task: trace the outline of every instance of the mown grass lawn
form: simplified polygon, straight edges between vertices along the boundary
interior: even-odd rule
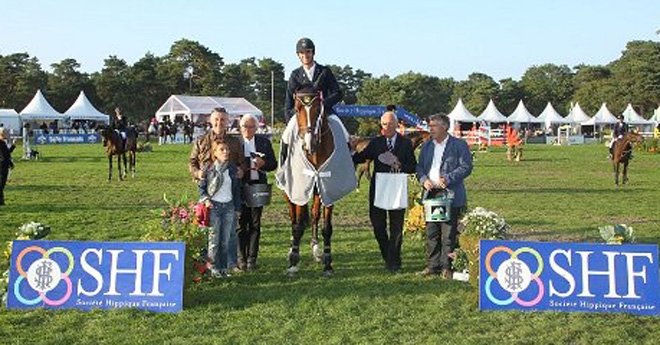
[[[302,273],[292,280],[284,275],[290,233],[285,206],[280,196],[265,210],[259,271],[196,286],[189,292],[185,310],[177,314],[161,314],[132,310],[92,311],[60,310],[0,311],[0,343],[101,344],[262,344],[346,344],[448,343],[467,344],[503,343],[546,344],[581,343],[588,344],[657,343],[660,338],[660,319],[623,314],[480,312],[470,300],[471,290],[462,283],[414,276],[424,265],[424,242],[406,238],[403,250],[404,274],[391,275],[384,270],[368,220],[367,189],[361,191],[352,194],[337,204],[333,245],[336,275],[330,279],[322,278],[321,267],[312,262],[307,245],[303,249]],[[502,149],[476,155],[474,174],[466,181],[470,207],[482,206],[503,215],[512,226],[517,240],[600,242],[597,226],[623,222],[634,227],[638,243],[660,243],[660,156],[638,152],[630,168],[630,184],[616,190],[605,146],[593,145],[562,147],[527,145],[523,163],[507,163]],[[0,209],[0,242],[10,241],[16,228],[27,221],[38,221],[53,226],[49,239],[84,240],[140,240],[147,220],[155,216],[149,211],[163,206],[163,194],[197,196],[187,170],[188,146],[155,146],[155,151],[138,155],[138,178],[107,183],[107,160],[100,145],[40,146],[42,160],[27,162],[18,160],[6,190],[7,205]],[[14,156],[20,157],[20,146]]]

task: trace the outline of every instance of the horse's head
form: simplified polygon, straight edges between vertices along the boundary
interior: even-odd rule
[[[418,147],[427,140],[430,136],[430,132],[426,131],[413,131],[415,132],[410,132],[405,135],[407,138],[411,139],[413,145],[413,149],[415,149]]]
[[[644,141],[644,137],[640,134],[635,132],[627,132],[625,136],[625,138],[628,142],[633,143],[641,143]]]
[[[323,126],[327,126],[327,121],[325,121],[324,111],[321,93],[316,91],[314,88],[309,87],[301,89],[295,93],[294,97],[295,101],[296,118],[299,130],[299,134],[304,140],[303,148],[310,154],[315,153],[322,133],[321,130]]]
[[[111,129],[107,126],[101,126],[103,127],[99,127],[99,134],[101,137],[103,146],[106,147],[107,147],[111,139]]]

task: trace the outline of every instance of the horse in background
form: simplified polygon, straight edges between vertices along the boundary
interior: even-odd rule
[[[130,167],[133,179],[135,177],[136,169],[137,133],[136,127],[130,126],[126,128],[126,140],[123,139],[121,133],[107,126],[100,128],[100,133],[105,151],[108,158],[109,167],[108,170],[108,181],[112,181],[112,157],[117,156],[118,177],[121,182],[126,176]],[[127,152],[129,154],[128,165],[126,154]],[[124,170],[122,170],[122,158]]]
[[[182,132],[183,130],[183,140],[184,144],[187,143],[192,143],[193,137],[194,126],[192,123],[188,123],[184,122]]]
[[[427,131],[414,131],[406,134],[405,136],[412,141],[413,149],[414,151],[416,149],[430,137],[430,133]],[[358,183],[357,187],[359,190],[360,182],[363,175],[368,180],[370,180],[372,176],[371,171],[371,160],[368,160],[363,163],[356,165],[357,175],[357,179]],[[357,152],[359,152],[366,148],[368,144],[374,137],[358,137],[354,142],[354,147],[353,149]]]
[[[620,165],[623,164],[622,179],[622,183],[625,185],[628,181],[627,173],[629,161],[630,161],[633,149],[632,144],[635,143],[641,143],[644,139],[640,134],[632,132],[628,132],[620,139],[616,140],[613,144],[613,148],[612,163],[615,176],[615,184],[618,188],[619,184]]]

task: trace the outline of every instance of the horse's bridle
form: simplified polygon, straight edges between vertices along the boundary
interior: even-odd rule
[[[304,144],[309,152],[314,152],[317,145],[319,145],[321,141],[321,137],[323,133],[319,133],[323,124],[324,105],[323,104],[322,94],[318,92],[315,94],[296,94],[295,99],[299,101],[305,109],[306,113],[306,127],[304,130],[299,132],[299,136],[304,139]],[[310,114],[312,106],[317,99],[319,99],[320,107],[320,111],[313,127],[312,125]],[[315,139],[314,145],[312,145],[312,137],[316,138]],[[304,137],[300,136],[304,134]]]

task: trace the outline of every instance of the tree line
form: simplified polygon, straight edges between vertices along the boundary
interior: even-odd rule
[[[226,63],[221,55],[196,41],[182,39],[173,43],[167,55],[158,57],[149,52],[132,65],[117,56],[108,56],[100,72],[80,73],[80,64],[73,57],[51,64],[52,72],[44,71],[37,58],[25,53],[16,53],[0,57],[0,107],[22,110],[34,95],[37,89],[41,89],[56,110],[63,112],[75,101],[80,90],[84,91],[92,103],[105,113],[111,113],[116,106],[121,106],[134,122],[149,119],[171,94],[208,95],[227,97],[244,97],[268,115],[271,111],[271,85],[274,92],[274,113],[277,120],[283,121],[286,84],[283,64],[271,58],[246,58],[237,63]],[[498,81],[485,73],[471,73],[465,81],[410,72],[393,77],[386,75],[375,77],[370,73],[348,66],[328,65],[334,72],[343,91],[345,104],[396,104],[421,116],[442,112],[449,113],[460,97],[472,114],[479,115],[486,107],[491,98],[504,115],[511,114],[521,98],[532,114],[538,115],[549,101],[562,114],[567,114],[571,103],[578,102],[588,115],[593,115],[604,101],[613,113],[621,113],[629,102],[643,117],[649,118],[660,103],[660,43],[652,41],[632,41],[627,44],[620,57],[606,65],[580,65],[572,67],[550,63],[529,67],[520,79],[506,78]],[[364,120],[348,120],[347,126],[357,131]]]

